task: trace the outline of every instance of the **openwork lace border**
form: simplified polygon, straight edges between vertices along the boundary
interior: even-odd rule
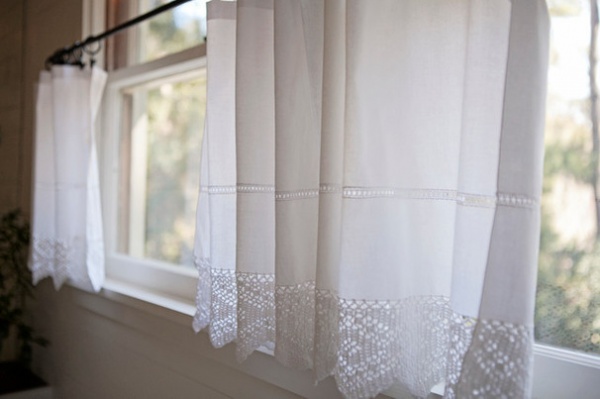
[[[65,282],[69,281],[75,286],[92,291],[93,287],[88,271],[89,264],[98,265],[104,265],[104,244],[102,239],[89,239],[79,236],[75,236],[70,239],[51,237],[46,237],[34,235],[32,239],[31,248],[30,268],[32,272],[33,283],[36,284],[44,278],[51,277],[55,288],[59,289]]]
[[[236,342],[238,360],[242,361],[261,345],[274,345],[276,358],[285,365],[301,369],[314,369],[317,380],[333,375],[341,392],[348,398],[366,398],[375,396],[396,382],[400,382],[416,397],[426,397],[433,385],[446,380],[445,398],[505,397],[510,398],[527,397],[529,390],[532,337],[531,329],[524,326],[490,320],[480,320],[462,316],[452,311],[447,298],[431,296],[409,298],[399,301],[371,301],[340,298],[330,291],[317,289],[313,281],[291,286],[276,286],[274,276],[266,274],[238,273],[232,270],[211,269],[207,260],[197,262],[200,276],[194,321],[196,332],[207,327],[212,344],[219,347],[231,342]]]
[[[342,198],[355,199],[384,198],[396,198],[412,200],[426,200],[453,201],[465,206],[493,208],[498,205],[503,206],[525,208],[532,208],[539,205],[538,199],[519,194],[507,193],[499,193],[495,196],[467,193],[454,190],[434,189],[410,189],[387,187],[346,187],[324,184],[318,189],[307,189],[284,191],[276,191],[274,186],[264,185],[251,185],[242,184],[235,186],[201,186],[201,192],[213,195],[224,195],[241,193],[254,194],[274,194],[276,201],[286,201],[316,198],[324,194],[341,194]]]

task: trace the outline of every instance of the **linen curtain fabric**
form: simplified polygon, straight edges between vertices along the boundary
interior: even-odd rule
[[[98,68],[83,70],[76,66],[54,66],[51,71],[41,71],[37,90],[33,218],[32,229],[32,251],[30,261],[34,284],[46,277],[52,277],[56,290],[66,281],[77,287],[91,291],[99,291],[104,280],[104,252],[97,157],[95,143],[94,124],[106,79],[106,73]]]
[[[434,384],[445,380],[445,397],[526,397],[530,394],[533,318],[540,211],[545,85],[548,51],[548,14],[543,0],[379,0],[239,0],[235,2],[212,1],[208,6],[208,98],[195,252],[199,276],[195,330],[207,328],[213,344],[218,347],[235,341],[240,361],[260,346],[274,347],[275,357],[288,366],[314,369],[318,380],[333,374],[342,393],[349,398],[371,397],[398,381],[414,395],[425,398]]]

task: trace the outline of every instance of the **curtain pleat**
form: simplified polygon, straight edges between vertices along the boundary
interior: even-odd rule
[[[56,290],[65,282],[92,292],[100,290],[104,277],[104,250],[97,160],[94,125],[106,79],[106,73],[100,69],[84,70],[74,66],[54,66],[51,71],[41,71],[37,94],[34,181],[34,196],[32,230],[32,243],[30,265],[35,283],[46,277],[52,277]]]
[[[398,382],[416,396],[425,398],[436,383],[446,382],[445,397],[529,397],[542,157],[543,116],[548,48],[548,18],[544,1],[464,0],[443,2],[424,0],[382,0],[375,2],[352,0],[239,0],[235,2],[212,1],[208,5],[208,96],[195,252],[199,276],[195,330],[207,329],[215,347],[235,341],[240,361],[261,346],[273,347],[277,359],[290,367],[314,370],[317,380],[333,375],[341,392],[348,398],[369,398]]]

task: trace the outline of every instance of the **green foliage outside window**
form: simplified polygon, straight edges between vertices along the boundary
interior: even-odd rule
[[[550,73],[546,128],[546,145],[542,207],[542,225],[535,322],[535,334],[537,342],[593,353],[600,354],[600,243],[598,239],[599,227],[596,215],[598,211],[595,195],[595,188],[600,186],[598,177],[599,163],[597,140],[599,134],[597,124],[593,119],[598,119],[598,105],[591,100],[597,93],[597,83],[593,84],[597,66],[591,69],[595,72],[590,74],[590,66],[595,64],[596,46],[590,47],[591,38],[597,34],[597,24],[590,16],[597,6],[596,0],[549,0],[553,26],[550,65]],[[565,39],[570,40],[570,50],[555,43]],[[570,66],[578,69],[573,73],[560,72],[561,67]],[[577,87],[581,87],[580,94],[567,93],[577,91]]]
[[[147,152],[146,205],[144,252],[145,257],[182,265],[193,265],[192,252],[195,221],[195,211],[199,186],[200,152],[204,123],[206,78],[201,77],[170,83],[166,83],[146,91],[145,98],[147,121]],[[200,1],[188,3],[154,18],[141,28],[140,45],[140,61],[144,62],[183,50],[202,43],[204,39],[201,32],[202,16],[205,5]],[[165,0],[146,0],[142,5],[142,12],[155,8],[166,2]]]

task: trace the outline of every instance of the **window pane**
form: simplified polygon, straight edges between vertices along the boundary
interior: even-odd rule
[[[156,59],[172,53],[178,52],[202,43],[206,34],[206,5],[204,1],[195,0],[183,4],[173,9],[156,16],[140,25],[140,33],[138,37],[139,51],[137,62],[144,62]],[[140,0],[140,14],[147,12],[172,0]]]
[[[137,25],[117,34],[108,40],[107,69],[112,70],[150,61],[178,52],[203,43],[206,35],[206,0],[194,0],[157,15]],[[112,27],[152,10],[172,0],[114,0],[109,3],[108,20],[108,28]]]
[[[552,17],[551,51],[547,107],[545,171],[542,202],[542,227],[535,328],[537,342],[588,352],[600,354],[600,246],[598,240],[598,223],[594,187],[600,187],[598,175],[598,150],[594,144],[598,136],[592,126],[591,90],[589,70],[590,64],[590,2],[574,0],[557,0],[548,2]]]
[[[121,142],[121,171],[120,198],[121,210],[119,220],[118,251],[134,256],[153,259],[183,265],[193,266],[192,252],[195,223],[195,210],[199,186],[200,154],[204,118],[205,98],[205,75],[190,79],[164,82],[159,85],[138,87],[127,90],[123,93],[125,106],[123,122],[124,132]]]

